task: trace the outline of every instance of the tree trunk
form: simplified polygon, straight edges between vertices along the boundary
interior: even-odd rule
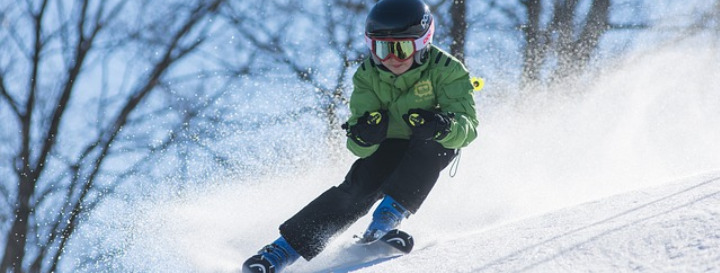
[[[454,0],[452,4],[450,9],[450,13],[452,20],[452,27],[451,32],[452,42],[450,46],[451,54],[462,62],[464,62],[465,44],[467,29],[467,22],[466,18],[467,4],[465,0]]]
[[[521,84],[523,88],[530,86],[540,80],[540,69],[544,60],[546,49],[546,43],[540,28],[540,15],[542,11],[541,0],[531,0],[529,1],[524,1],[523,4],[527,12],[527,21],[522,27],[522,29],[525,41],[525,46],[523,54],[523,63]]]
[[[578,37],[573,39],[572,21],[565,22],[564,25],[568,27],[561,30],[562,33],[569,33],[570,36],[563,38],[560,42],[558,66],[555,69],[553,79],[557,79],[561,80],[571,76],[576,72],[584,71],[590,59],[592,54],[597,48],[600,38],[608,31],[608,21],[610,2],[609,0],[594,0],[587,16],[586,21]],[[574,10],[565,10],[566,13],[574,13]],[[573,16],[566,20],[572,20]]]
[[[184,24],[174,34],[168,44],[164,45],[165,51],[145,80],[140,78],[138,88],[128,92],[124,105],[116,116],[107,120],[107,125],[97,129],[98,133],[89,140],[83,154],[66,161],[67,166],[81,166],[70,179],[65,200],[59,200],[52,213],[59,214],[48,216],[56,222],[34,223],[34,213],[48,213],[43,211],[35,211],[42,207],[42,199],[53,191],[39,189],[45,181],[57,179],[45,170],[60,138],[67,137],[60,128],[65,121],[73,94],[80,92],[77,87],[82,71],[87,68],[86,60],[91,50],[95,50],[94,42],[103,27],[120,13],[123,3],[110,7],[106,2],[93,6],[89,0],[84,0],[77,12],[66,19],[69,26],[62,34],[68,37],[74,36],[73,43],[63,44],[62,51],[67,60],[62,79],[57,80],[60,90],[53,90],[42,84],[44,76],[42,70],[53,57],[43,47],[59,35],[47,35],[47,24],[43,22],[45,9],[49,1],[45,1],[36,10],[28,10],[27,16],[33,20],[34,38],[27,65],[31,68],[27,78],[27,91],[10,92],[3,86],[0,90],[0,94],[13,108],[19,128],[16,138],[20,144],[18,153],[14,156],[17,191],[12,204],[14,216],[10,221],[0,269],[0,273],[15,272],[55,272],[68,244],[82,219],[103,197],[90,198],[92,191],[96,190],[95,181],[103,171],[104,160],[114,151],[110,149],[135,109],[156,87],[170,67],[188,54],[197,50],[198,46],[204,42],[203,35],[198,38],[187,38],[198,25],[203,25],[205,16],[216,11],[225,0],[215,0],[210,3],[199,3],[192,9]],[[15,100],[11,94],[24,94],[25,98]],[[38,106],[53,105],[52,109],[40,110]],[[23,103],[21,108],[17,100]],[[5,73],[5,66],[0,73]]]
[[[522,27],[525,43],[521,84],[523,88],[560,81],[584,71],[592,55],[597,49],[600,38],[607,32],[609,24],[608,20],[610,4],[610,0],[593,0],[589,12],[585,17],[584,23],[578,26],[577,21],[577,9],[579,4],[579,0],[554,0],[550,22],[544,27],[540,18],[544,17],[542,7],[542,0],[521,0],[520,3],[525,7],[527,17]],[[557,58],[552,66],[554,60],[547,60],[553,56]],[[544,73],[548,77],[542,77]]]
[[[0,272],[10,272],[22,273],[22,262],[25,255],[25,251],[27,242],[28,226],[29,217],[32,212],[29,203],[34,191],[34,182],[36,179],[31,171],[31,175],[24,177],[18,177],[19,183],[18,193],[19,197],[16,206],[16,217],[13,222],[5,248],[5,252],[3,260],[0,266]],[[23,168],[23,171],[29,171],[29,168]]]
[[[30,64],[32,68],[31,77],[28,81],[28,94],[23,113],[17,113],[21,127],[20,137],[22,142],[19,154],[14,159],[23,166],[14,166],[18,183],[18,190],[15,202],[15,216],[8,234],[2,262],[0,266],[0,272],[22,272],[22,262],[25,256],[28,231],[28,222],[32,209],[29,202],[34,193],[36,184],[44,165],[44,161],[54,141],[54,135],[52,131],[48,132],[44,147],[39,152],[38,160],[33,167],[31,148],[32,142],[31,138],[32,132],[33,115],[35,111],[35,100],[38,87],[38,78],[43,47],[45,43],[42,39],[43,21],[48,1],[43,1],[37,11],[31,11],[34,25],[33,52]]]

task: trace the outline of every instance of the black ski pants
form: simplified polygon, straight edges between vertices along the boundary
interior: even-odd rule
[[[455,157],[457,150],[447,149],[434,141],[394,139],[387,139],[381,143],[377,151],[367,158],[362,158],[355,161],[342,183],[329,189],[312,201],[296,214],[280,226],[280,233],[303,258],[309,261],[322,251],[330,238],[346,229],[361,217],[367,214],[373,205],[385,195],[389,195],[412,213],[417,211],[437,181],[439,174]]]

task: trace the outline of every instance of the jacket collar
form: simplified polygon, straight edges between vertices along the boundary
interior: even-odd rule
[[[423,73],[428,67],[428,63],[427,59],[421,66],[414,62],[413,66],[409,70],[404,73],[400,75],[395,75],[386,68],[379,64],[377,65],[378,69],[379,77],[382,81],[387,83],[403,91],[407,90],[420,80]]]

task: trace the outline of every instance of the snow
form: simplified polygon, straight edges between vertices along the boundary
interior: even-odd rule
[[[720,268],[720,205],[720,170],[683,179],[658,186],[616,195],[539,215],[497,224],[493,226],[475,222],[472,226],[462,226],[457,233],[450,229],[437,231],[419,224],[411,225],[412,217],[404,227],[415,233],[416,247],[410,255],[379,262],[372,257],[362,260],[353,248],[351,235],[361,232],[367,223],[362,221],[334,240],[320,256],[310,262],[300,260],[286,272],[326,272],[330,268],[336,268],[335,272],[351,272],[344,269],[358,269],[352,272],[660,272],[717,272]],[[258,200],[239,200],[237,188],[209,193],[195,200],[169,203],[146,212],[149,219],[141,222],[163,222],[149,230],[136,230],[143,245],[135,245],[145,250],[144,258],[136,257],[132,260],[141,262],[131,267],[133,271],[172,272],[237,272],[243,258],[276,237],[276,225],[294,212],[294,207],[311,194],[301,193],[302,197],[293,197],[293,192],[303,187],[298,184],[287,189],[272,199],[287,200],[272,208],[247,204]],[[336,267],[348,263],[357,265],[368,262],[364,267]],[[456,223],[464,221],[462,215],[454,215]],[[263,190],[252,194],[265,195],[267,191]],[[279,190],[272,185],[268,191]]]
[[[720,268],[720,207],[720,172],[687,179],[670,185],[619,195],[480,232],[422,247],[410,255],[371,267],[359,272],[569,272],[625,272],[629,271],[646,272],[717,272]]]
[[[634,55],[609,67],[591,86],[584,86],[584,95],[561,98],[534,97],[532,103],[523,105],[511,104],[481,108],[480,138],[463,152],[457,177],[451,178],[444,173],[420,212],[404,222],[402,228],[414,234],[417,248],[411,254],[379,262],[370,262],[356,272],[720,272],[720,120],[720,54],[712,45],[690,40],[681,44]],[[188,193],[173,200],[156,200],[142,206],[131,216],[132,228],[126,231],[130,239],[116,261],[125,272],[237,272],[243,260],[277,237],[277,226],[326,189],[341,182],[353,159],[347,156],[340,160],[308,166],[302,173],[288,173],[259,179],[254,183],[229,183]],[[361,233],[370,220],[365,217],[331,242],[320,256],[310,262],[300,261],[288,268],[287,272],[322,272],[352,260],[352,235]]]

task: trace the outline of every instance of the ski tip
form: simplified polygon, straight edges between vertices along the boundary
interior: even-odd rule
[[[414,239],[411,235],[406,232],[397,229],[392,231],[391,231],[380,240],[384,242],[402,253],[407,254],[411,252],[414,246]]]

